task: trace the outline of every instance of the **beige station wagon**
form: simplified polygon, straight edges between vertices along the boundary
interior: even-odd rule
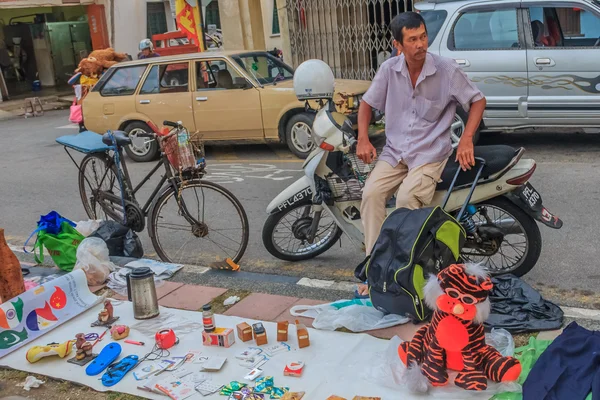
[[[82,108],[86,129],[100,133],[110,130],[125,130],[133,139],[132,144],[126,148],[128,155],[136,161],[150,161],[158,155],[158,145],[155,141],[136,137],[138,133],[151,131],[152,124],[160,128],[164,120],[180,121],[206,143],[225,142],[234,144],[276,141],[286,143],[294,154],[303,158],[307,156],[314,145],[311,139],[311,128],[314,114],[305,111],[305,104],[296,98],[293,88],[294,69],[266,51],[214,52],[205,52],[153,58],[119,63],[107,70],[84,100]],[[336,80],[336,105],[339,111],[355,117],[362,96],[370,85],[370,81]]]

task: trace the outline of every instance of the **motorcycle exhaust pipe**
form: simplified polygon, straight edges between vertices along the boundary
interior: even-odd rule
[[[495,226],[501,230],[504,235],[517,234],[523,234],[524,230],[523,229],[518,222],[511,218],[504,218],[493,222],[493,226]],[[477,227],[489,224],[482,222],[476,222]]]

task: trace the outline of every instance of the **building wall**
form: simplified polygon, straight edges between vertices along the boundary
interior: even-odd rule
[[[135,60],[139,51],[138,48],[139,42],[147,36],[147,10],[146,3],[151,2],[159,2],[164,4],[168,30],[175,30],[175,24],[173,20],[169,2],[161,0],[97,0],[97,4],[103,4],[105,8],[106,17],[109,34],[109,41],[114,49],[119,52],[124,52],[130,54]],[[114,21],[111,21],[111,7],[114,7]]]
[[[273,22],[273,16],[274,6],[275,0],[261,0],[262,6],[263,25],[266,48],[267,50],[271,50],[274,48],[282,49],[283,45],[282,41],[283,42],[281,34],[272,34]],[[281,21],[280,23],[280,33],[281,31]],[[279,16],[280,21],[282,16]]]
[[[272,21],[274,0],[219,0],[219,11],[224,43],[223,47],[228,50],[263,50],[267,49],[271,50],[275,47],[282,49],[282,39],[281,35],[272,35]]]

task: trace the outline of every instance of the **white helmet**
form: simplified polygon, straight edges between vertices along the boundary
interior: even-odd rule
[[[141,51],[147,48],[149,48],[152,52],[154,47],[152,42],[151,40],[146,38],[146,39],[141,40],[139,44],[139,50]]]
[[[299,100],[318,99],[332,99],[334,94],[334,89],[335,79],[332,70],[325,62],[315,59],[305,61],[299,65],[294,74],[294,88],[296,95]]]

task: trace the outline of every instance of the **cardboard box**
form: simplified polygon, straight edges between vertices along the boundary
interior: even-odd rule
[[[298,347],[300,348],[304,348],[310,346],[310,343],[308,331],[305,325],[300,323],[297,319],[296,321],[297,336],[298,342]]]
[[[257,323],[252,326],[253,330],[254,338],[258,346],[264,345],[268,343],[268,341],[266,331],[262,323]]]
[[[287,342],[288,340],[288,334],[289,322],[287,321],[281,321],[277,323],[277,341],[282,342]]]
[[[239,339],[243,342],[247,342],[252,340],[253,338],[253,334],[252,327],[248,324],[246,322],[242,322],[236,326],[237,328],[237,334]]]
[[[235,335],[233,329],[229,328],[217,328],[212,332],[202,331],[203,345],[206,346],[215,346],[228,348],[235,343]]]

